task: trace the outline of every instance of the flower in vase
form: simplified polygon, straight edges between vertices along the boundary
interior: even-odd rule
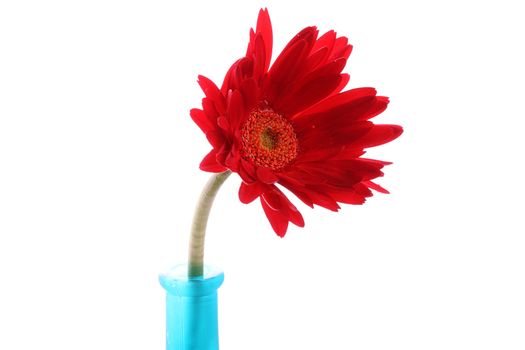
[[[205,95],[201,109],[191,109],[191,117],[205,134],[212,147],[199,166],[202,170],[216,173],[230,170],[238,174],[242,180],[239,191],[240,202],[249,203],[258,198],[273,229],[280,237],[285,236],[289,223],[304,227],[304,218],[278,186],[285,188],[310,207],[316,205],[338,212],[340,203],[361,204],[373,194],[371,190],[389,193],[372,180],[384,175],[382,169],[388,162],[364,158],[365,150],[394,140],[403,132],[399,125],[374,124],[371,119],[384,111],[388,103],[388,97],[377,96],[374,88],[360,88],[343,91],[349,80],[349,75],[342,73],[352,49],[346,37],[339,36],[332,30],[320,36],[316,27],[308,27],[299,32],[286,46],[270,67],[272,52],[272,27],[267,10],[260,10],[256,28],[251,30],[246,55],[235,62],[227,72],[220,88],[206,77],[200,75],[198,81]]]

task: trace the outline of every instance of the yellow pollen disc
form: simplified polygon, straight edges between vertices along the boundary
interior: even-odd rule
[[[272,129],[268,127],[262,132],[260,136],[260,140],[261,146],[268,150],[272,150],[276,148],[278,137],[278,136]]]
[[[275,170],[282,168],[287,165],[296,158],[298,149],[298,143],[296,135],[290,122],[280,115],[271,110],[255,110],[250,115],[243,126],[241,130],[242,154],[245,159],[249,160],[258,166],[266,167]]]

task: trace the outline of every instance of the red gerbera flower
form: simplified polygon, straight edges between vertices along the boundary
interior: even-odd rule
[[[229,170],[239,174],[242,180],[239,192],[240,202],[249,203],[258,198],[275,232],[281,237],[285,235],[289,222],[304,227],[303,217],[276,184],[285,187],[310,207],[317,205],[336,211],[340,208],[338,203],[361,204],[372,195],[371,189],[385,193],[389,193],[371,180],[383,175],[381,170],[388,162],[362,158],[365,148],[377,146],[392,141],[403,132],[400,126],[374,124],[369,120],[386,110],[388,97],[376,96],[375,88],[360,88],[341,92],[349,80],[349,75],[341,73],[352,50],[346,37],[338,37],[333,30],[319,37],[317,27],[308,27],[299,32],[288,44],[270,68],[272,49],[272,28],[267,10],[260,10],[256,30],[250,30],[250,39],[246,55],[234,63],[227,73],[220,89],[209,79],[199,75],[199,83],[206,96],[202,102],[202,109],[191,109],[191,117],[202,130],[213,148],[200,164],[202,170],[210,172],[223,172]]]

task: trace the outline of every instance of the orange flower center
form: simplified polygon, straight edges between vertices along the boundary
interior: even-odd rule
[[[242,154],[244,158],[252,161],[255,165],[269,168],[275,170],[282,168],[296,158],[298,149],[298,143],[296,135],[290,122],[280,115],[269,109],[263,110],[257,109],[251,113],[241,130]]]

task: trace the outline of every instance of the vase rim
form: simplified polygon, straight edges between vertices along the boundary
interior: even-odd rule
[[[179,264],[167,270],[166,272],[159,275],[159,282],[168,293],[179,296],[204,296],[212,294],[222,285],[224,278],[224,274],[220,269],[207,265],[204,266],[204,272],[203,276],[195,277],[189,277],[187,271],[188,271],[187,264]]]

